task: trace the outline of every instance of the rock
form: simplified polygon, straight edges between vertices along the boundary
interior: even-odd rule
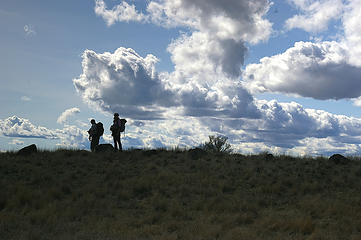
[[[336,164],[347,164],[350,160],[342,155],[340,154],[336,154],[332,155],[329,159],[331,161],[335,163]]]
[[[35,153],[37,152],[37,148],[35,144],[34,144],[27,146],[19,150],[17,154],[19,155],[26,156],[31,155],[29,154]]]
[[[100,144],[95,147],[95,152],[101,153],[106,152],[110,152],[110,151],[114,152],[115,151],[114,147],[110,144]]]
[[[188,152],[188,153],[193,161],[194,160],[201,158],[203,156],[207,155],[207,152],[204,150],[200,148],[193,148],[195,149],[190,149]]]

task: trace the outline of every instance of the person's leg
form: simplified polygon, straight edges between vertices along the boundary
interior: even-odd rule
[[[118,140],[117,138],[119,145],[119,150],[122,151],[122,146],[120,136],[120,135],[119,133]]]
[[[114,149],[117,150],[118,149],[117,146],[117,140],[116,136],[113,136],[114,145]]]
[[[91,141],[91,146],[90,147],[92,152],[94,152],[95,148],[95,141],[93,137]]]

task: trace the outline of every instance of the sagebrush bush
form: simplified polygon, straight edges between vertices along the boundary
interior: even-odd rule
[[[225,136],[215,136],[211,135],[213,136],[209,136],[209,141],[204,143],[201,147],[203,150],[214,153],[230,153],[234,150],[231,149],[231,145],[227,142],[228,140],[229,139]]]

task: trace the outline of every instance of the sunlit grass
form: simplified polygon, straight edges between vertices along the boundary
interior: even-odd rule
[[[14,153],[0,153],[0,239],[258,239],[361,239],[361,163],[356,156],[348,165],[336,165],[322,157],[314,158],[310,157],[298,158],[282,155],[269,159],[266,154],[252,155],[230,154],[216,154],[205,153],[194,158],[186,150],[177,148],[168,150],[132,150],[116,153],[97,154],[86,151],[61,149],[52,152],[41,151],[28,157],[18,156]]]

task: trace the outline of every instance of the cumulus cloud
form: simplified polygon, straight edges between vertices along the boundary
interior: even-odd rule
[[[343,152],[356,153],[360,151],[361,136],[361,119],[339,115],[332,114],[325,111],[312,109],[306,109],[301,105],[294,102],[288,103],[280,103],[274,100],[273,101],[257,100],[256,103],[261,113],[262,117],[254,120],[246,119],[237,119],[229,120],[219,119],[207,124],[214,127],[215,132],[220,132],[229,137],[237,150],[242,151],[253,151],[269,150],[273,152],[299,154],[326,154],[332,151],[338,150]],[[311,148],[307,148],[310,144],[310,142],[317,143]]]
[[[175,71],[169,73],[156,71],[157,58],[153,55],[141,56],[133,49],[119,48],[113,53],[97,53],[87,49],[83,55],[83,73],[73,81],[78,92],[85,102],[106,112],[119,112],[124,116],[136,120],[130,126],[131,130],[123,140],[125,144],[149,147],[176,146],[195,146],[206,140],[208,135],[215,134],[227,135],[235,150],[252,152],[266,150],[273,152],[307,154],[310,142],[314,143],[312,151],[326,151],[327,147],[340,150],[359,151],[361,120],[311,109],[306,109],[296,103],[281,103],[254,99],[250,93],[265,92],[278,92],[323,99],[353,98],[360,95],[357,77],[360,73],[356,65],[350,61],[349,43],[341,42],[296,43],[294,47],[279,55],[262,59],[260,63],[247,66],[243,74],[241,70],[247,51],[247,44],[253,44],[267,40],[272,32],[272,25],[265,17],[271,3],[265,0],[251,1],[182,0],[178,1],[162,0],[150,1],[144,13],[140,13],[134,6],[122,1],[120,5],[108,10],[103,1],[99,0],[95,4],[110,17],[104,18],[109,26],[118,21],[136,21],[146,23],[152,23],[165,27],[182,27],[188,31],[168,45]],[[294,20],[288,20],[289,28],[299,27],[314,32],[325,30],[329,21],[338,17],[339,11],[333,7],[341,2],[327,0],[312,4],[308,1],[293,1],[304,13],[303,19],[307,22],[318,20],[319,26],[309,24],[308,29]],[[344,15],[342,19],[344,25],[354,29],[352,17]],[[331,6],[329,12],[324,11],[325,6]],[[357,9],[357,6],[350,5],[350,9]],[[242,74],[243,80],[241,84],[239,79]],[[338,144],[341,140],[346,144]]]
[[[253,98],[238,82],[244,58],[247,52],[246,42],[255,43],[267,39],[271,32],[271,23],[264,18],[271,4],[268,0],[245,1],[228,0],[226,4],[218,1],[206,1],[202,0],[192,1],[185,0],[179,1],[162,0],[149,2],[145,15],[136,11],[134,6],[123,1],[112,9],[108,10],[103,0],[97,0],[95,10],[97,14],[107,13],[106,21],[110,25],[118,21],[126,21],[130,19],[143,22],[151,22],[166,27],[173,27],[184,26],[190,30],[190,34],[185,34],[171,43],[168,48],[175,66],[175,71],[171,73],[157,73],[154,66],[158,60],[153,54],[142,58],[132,49],[119,48],[113,53],[96,53],[90,50],[86,50],[83,55],[83,73],[73,81],[77,90],[81,95],[84,101],[107,112],[119,112],[135,119],[162,119],[175,114],[187,116],[219,116],[238,117],[245,116],[253,118],[257,116],[257,110],[253,102]],[[123,9],[134,9],[128,11]]]
[[[58,117],[57,122],[57,123],[62,124],[66,123],[66,121],[67,121],[69,117],[73,116],[75,114],[80,113],[80,109],[78,108],[69,108],[71,109],[67,109]]]
[[[79,128],[75,126],[66,126],[62,129],[58,129],[57,128],[56,133],[60,141],[61,142],[56,145],[58,146],[70,148],[86,148],[89,144],[87,131]]]
[[[74,126],[66,126],[62,129],[49,129],[45,127],[41,126],[34,125],[30,120],[22,118],[15,116],[4,119],[0,119],[0,132],[3,136],[11,138],[16,138],[10,143],[13,144],[20,145],[24,143],[20,138],[29,138],[44,139],[58,141],[58,146],[69,147],[81,148],[85,148],[88,144],[88,135],[86,131],[78,128]]]
[[[339,19],[343,10],[344,5],[342,0],[321,0],[317,1],[299,0],[289,0],[290,3],[300,10],[303,14],[298,14],[286,20],[285,25],[286,29],[300,28],[308,32],[316,33],[322,31],[327,30],[329,22],[335,19]]]
[[[266,0],[247,1],[231,0],[224,1],[210,0],[184,0],[178,1],[164,0],[158,1],[150,1],[147,10],[153,22],[165,27],[184,26],[206,33],[212,33],[216,37],[222,39],[232,39],[236,41],[242,40],[254,43],[267,39],[271,32],[271,23],[264,17],[269,9],[271,3]]]
[[[262,58],[259,64],[251,64],[247,66],[243,74],[243,78],[245,82],[245,86],[254,93],[259,92],[273,92],[295,94],[305,97],[311,97],[317,99],[332,99],[355,98],[361,96],[361,83],[360,78],[361,72],[361,68],[353,65],[349,62],[348,49],[338,42],[323,42],[319,43],[303,42],[297,42],[294,46],[283,53],[275,56]]]
[[[109,27],[111,25],[118,21],[127,21],[125,22],[134,21],[145,21],[147,18],[141,13],[140,13],[136,10],[134,5],[131,5],[124,1],[123,1],[118,5],[114,7],[110,10],[107,9],[106,3],[102,0],[96,0],[95,2],[96,4],[94,10],[97,15],[102,17],[106,22]]]
[[[118,21],[120,22],[132,20],[142,22],[151,22],[166,27],[175,27],[182,26],[189,27],[195,30],[214,33],[217,38],[226,39],[242,40],[255,43],[268,38],[271,32],[271,23],[264,17],[268,10],[271,4],[268,0],[258,0],[254,1],[242,0],[229,0],[221,2],[217,0],[182,0],[178,1],[168,0],[157,0],[149,1],[146,10],[147,14],[140,13],[136,10],[134,5],[131,5],[124,1],[110,10],[106,9],[106,3],[102,0],[96,0],[95,13],[103,17],[107,24],[111,25]]]
[[[83,72],[78,78],[73,80],[74,84],[84,101],[107,112],[118,112],[125,116],[137,119],[163,119],[171,115],[193,115],[208,116],[220,114],[225,115],[256,115],[256,110],[253,104],[253,98],[240,86],[235,86],[234,82],[224,76],[222,71],[216,73],[216,64],[211,63],[212,72],[203,72],[208,75],[192,74],[192,70],[180,70],[170,74],[166,73],[158,74],[155,70],[156,57],[149,55],[144,58],[138,55],[134,50],[120,47],[113,53],[107,53],[98,54],[93,51],[86,50],[83,55]],[[194,65],[201,65],[201,58],[197,56]],[[230,111],[229,108],[233,108],[238,111]],[[182,68],[182,64],[177,64],[177,67]]]
[[[346,1],[337,16],[342,20],[342,28],[344,35],[340,37],[338,41],[310,42],[298,42],[291,48],[280,54],[274,56],[262,58],[259,64],[252,64],[247,66],[243,74],[244,86],[253,93],[262,92],[273,92],[291,94],[318,99],[355,99],[355,105],[359,105],[359,101],[361,94],[361,84],[360,80],[361,66],[360,56],[361,52],[360,42],[361,38],[360,30],[361,22],[360,14],[361,8],[361,0]],[[337,6],[344,3],[329,1],[316,1],[312,2],[306,1],[295,1],[296,4],[302,8],[307,8],[315,5],[317,9],[324,4],[333,4]],[[329,11],[328,7],[325,11]]]
[[[13,116],[3,120],[0,120],[0,131],[4,136],[11,137],[34,138],[53,139],[57,139],[58,137],[55,131],[53,131],[41,126],[36,126],[34,125],[27,119],[20,118],[16,116]]]
[[[195,117],[176,120],[167,120],[147,123],[140,127],[134,128],[131,135],[135,138],[141,136],[144,146],[152,147],[156,146],[156,142],[161,142],[167,146],[175,146],[194,147],[208,140],[208,135],[224,135],[228,137],[233,148],[237,151],[247,153],[255,153],[263,151],[270,151],[276,153],[284,153],[296,155],[313,154],[330,154],[335,151],[351,154],[361,151],[361,119],[342,115],[335,115],[322,110],[308,109],[299,104],[294,102],[288,103],[282,103],[275,101],[256,100],[256,105],[261,115],[258,119],[240,118],[204,117],[203,118]]]
[[[176,100],[166,84],[161,81],[155,70],[155,65],[158,60],[154,55],[148,55],[144,58],[140,57],[133,49],[119,48],[113,53],[106,52],[101,54],[98,54],[90,50],[86,50],[83,54],[83,72],[78,78],[73,80],[75,86],[77,90],[81,95],[84,101],[101,108],[102,110],[110,112],[118,112],[134,118],[161,118],[167,106],[176,106]]]
[[[360,57],[361,53],[361,44],[360,46],[361,38],[361,0],[353,0],[349,1],[345,8],[345,12],[342,18],[344,33],[344,37],[343,42],[349,48],[350,62],[357,67],[361,67],[361,61]]]

